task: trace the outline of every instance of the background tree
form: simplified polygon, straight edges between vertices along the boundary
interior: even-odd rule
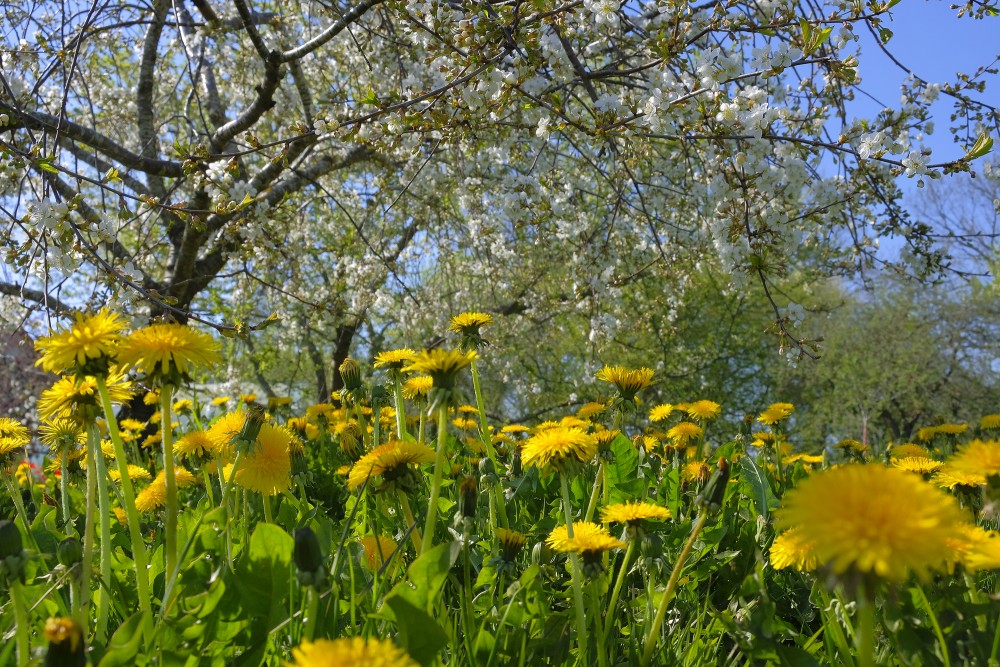
[[[637,314],[664,336],[676,326],[658,310],[665,302],[684,306],[693,289],[717,289],[724,303],[753,285],[784,348],[811,351],[777,296],[789,274],[852,274],[878,263],[876,239],[897,236],[908,246],[908,270],[933,274],[943,263],[925,226],[909,221],[894,179],[967,169],[999,122],[995,110],[980,100],[990,69],[940,87],[915,77],[909,81],[900,108],[855,121],[847,104],[856,93],[857,32],[884,27],[893,3],[815,5],[803,2],[499,3],[267,3],[154,0],[138,4],[48,8],[16,0],[5,5],[0,147],[6,258],[4,293],[48,309],[58,298],[80,308],[109,302],[142,318],[161,315],[209,322],[225,333],[243,338],[278,310],[285,320],[250,345],[235,343],[265,380],[273,350],[295,347],[317,397],[338,386],[334,368],[352,348],[371,349],[391,331],[431,334],[459,309],[478,308],[506,316],[495,329],[497,370],[522,395],[569,363],[587,366],[625,352],[598,343],[611,328],[635,326]],[[953,98],[960,159],[934,162],[918,141],[939,90]],[[586,355],[570,359],[555,346],[541,358],[517,344],[548,325],[585,333]],[[698,351],[675,362],[694,369],[712,354]],[[986,3],[964,10],[981,19],[993,10]]]

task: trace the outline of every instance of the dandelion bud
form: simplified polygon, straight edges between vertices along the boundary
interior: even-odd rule
[[[58,562],[65,567],[69,568],[81,562],[83,553],[80,541],[72,537],[68,537],[59,543],[57,550],[57,554]]]
[[[338,369],[342,380],[345,392],[351,393],[356,391],[361,388],[362,384],[361,377],[361,368],[358,362],[348,357],[342,363]]]
[[[459,485],[459,502],[461,515],[467,519],[471,519],[475,517],[478,497],[478,485],[475,477],[467,476],[462,479]]]
[[[44,663],[45,667],[83,667],[86,663],[86,652],[83,634],[79,626],[72,618],[49,618],[45,623],[44,633],[49,642],[49,646]]]
[[[316,586],[322,581],[324,561],[318,538],[312,529],[307,526],[296,529],[294,535],[294,544],[293,559],[297,568],[297,578],[303,586]]]
[[[698,497],[697,502],[700,506],[706,507],[711,512],[717,512],[722,506],[730,474],[728,461],[724,458],[720,458],[716,469]]]
[[[243,424],[239,432],[234,439],[234,444],[237,449],[241,451],[253,450],[262,427],[265,421],[266,414],[262,406],[251,404],[247,406],[247,414]]]
[[[12,556],[20,557],[23,547],[22,538],[19,530],[15,524],[7,519],[0,522],[0,558],[5,559]]]

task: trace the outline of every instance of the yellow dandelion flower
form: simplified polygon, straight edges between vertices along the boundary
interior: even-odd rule
[[[510,424],[502,427],[501,432],[509,434],[518,433],[524,434],[529,433],[531,429],[526,426],[519,424]]]
[[[255,402],[257,399],[257,393],[250,393],[240,394],[239,398],[242,403],[247,404]]]
[[[936,429],[938,433],[950,435],[959,435],[965,432],[968,428],[968,424],[961,423],[963,424],[946,423],[937,426]]]
[[[972,488],[985,485],[987,481],[986,476],[980,473],[956,470],[949,466],[945,465],[938,470],[931,479],[932,482],[943,488],[954,490],[958,487]]]
[[[220,396],[214,397],[211,401],[211,405],[216,407],[220,407],[224,406],[230,402],[231,397],[227,396]]]
[[[892,459],[899,458],[917,457],[932,458],[932,454],[930,450],[920,445],[909,443],[903,443],[891,446],[889,450],[889,454]]]
[[[457,417],[450,422],[456,427],[463,431],[467,431],[476,430],[478,427],[478,422],[476,419],[463,417]]]
[[[1000,440],[986,441],[976,439],[965,445],[953,456],[949,459],[948,464],[954,471],[984,475],[988,477],[1000,474]]]
[[[464,351],[436,349],[425,350],[417,354],[409,365],[405,367],[403,371],[425,374],[431,376],[434,388],[450,389],[453,385],[459,371],[469,366],[478,356],[474,350]]]
[[[987,530],[979,526],[970,524],[962,524],[957,527],[956,533],[948,541],[949,546],[954,550],[953,562],[960,562],[969,572],[976,572],[982,570],[1000,569],[1000,532],[993,530]]]
[[[39,427],[39,439],[55,453],[74,448],[85,443],[86,435],[77,423],[69,419],[48,419],[42,421]]]
[[[172,410],[175,414],[183,414],[193,412],[193,401],[189,399],[182,399],[173,403]]]
[[[937,435],[938,431],[937,427],[928,426],[918,429],[917,435],[917,439],[924,441],[928,441],[933,439]]]
[[[936,471],[944,466],[944,463],[927,457],[907,457],[903,458],[894,458],[891,466],[904,470],[922,475],[927,475]]]
[[[963,522],[963,512],[954,498],[936,489],[918,477],[900,470],[873,464],[849,464],[817,473],[804,479],[784,496],[783,507],[779,510],[777,523],[780,528],[798,528],[803,541],[810,545],[819,565],[828,566],[837,576],[846,572],[872,573],[887,580],[901,582],[912,572],[924,579],[929,570],[939,568],[951,553],[945,541],[952,533],[955,525]]]
[[[50,420],[64,418],[73,419],[80,423],[91,422],[101,411],[96,377],[92,376],[77,377],[64,377],[54,383],[52,387],[43,391],[37,405],[41,418]],[[109,376],[106,381],[112,403],[121,404],[128,401],[131,395],[131,385],[120,375],[115,374]]]
[[[125,509],[121,507],[114,507],[113,512],[120,525],[127,525],[127,513]]]
[[[273,409],[282,407],[290,405],[292,401],[292,398],[287,396],[270,396],[267,400],[267,404],[269,409]]]
[[[598,402],[588,402],[581,406],[577,411],[576,416],[581,419],[588,420],[595,416],[602,414],[607,408],[605,404]]]
[[[373,535],[368,535],[360,540],[363,550],[364,559],[362,562],[367,565],[369,571],[376,572],[397,549],[397,543],[389,537],[384,535],[377,536]]]
[[[503,558],[507,561],[513,561],[527,543],[527,536],[519,532],[503,528],[497,528],[495,533],[498,540]]]
[[[132,464],[128,464],[128,475],[130,479],[134,481],[139,480],[148,480],[152,479],[152,476],[147,469],[141,466]],[[121,471],[117,469],[108,470],[109,477],[116,482],[120,482],[121,478]]]
[[[704,421],[710,420],[718,417],[721,413],[721,407],[718,403],[708,400],[699,400],[694,402],[685,404],[684,411],[692,418]]]
[[[411,401],[419,399],[424,399],[428,397],[429,393],[433,386],[433,378],[428,375],[419,375],[410,378],[405,381],[402,386],[402,393],[404,398]]]
[[[702,435],[703,431],[702,427],[692,422],[680,422],[667,431],[668,437],[678,446],[686,446],[688,443]]]
[[[157,481],[158,477],[145,488],[139,492],[135,499],[135,506],[138,511],[144,513],[150,512],[166,505],[166,491],[165,480],[162,484]]]
[[[211,451],[215,456],[228,457],[233,449],[233,441],[242,431],[247,418],[246,412],[240,410],[235,412],[227,413],[216,420],[207,430],[208,437],[212,444]]]
[[[577,553],[587,555],[598,554],[607,550],[624,548],[628,545],[615,538],[602,526],[589,522],[574,522],[573,527],[573,537],[569,539],[567,527],[563,525],[557,526],[546,539],[546,543],[555,551],[562,553]]]
[[[615,386],[620,396],[623,401],[633,401],[637,392],[648,387],[652,384],[654,373],[652,369],[643,367],[635,369],[631,369],[620,365],[612,366],[605,366],[595,374],[597,379],[608,382]]]
[[[523,465],[528,466],[532,465],[544,470],[551,465],[557,467],[569,461],[587,462],[597,454],[598,444],[596,437],[577,427],[554,427],[537,433],[522,444],[521,457]]]
[[[155,406],[159,405],[160,399],[160,391],[157,389],[152,389],[144,394],[143,399],[143,404],[149,406]]]
[[[985,430],[991,430],[1000,429],[1000,414],[992,414],[983,416],[980,421],[980,429]]]
[[[136,431],[140,431],[144,430],[146,426],[146,422],[130,418],[127,418],[120,420],[119,425],[121,429]]]
[[[779,403],[772,404],[767,408],[757,417],[757,421],[767,425],[774,425],[789,418],[794,411],[794,405],[789,403]]]
[[[669,509],[647,502],[629,502],[606,506],[602,510],[602,523],[624,523],[633,524],[645,521],[662,521],[670,519],[672,515]]]
[[[711,473],[711,467],[706,463],[702,461],[690,461],[684,465],[681,471],[681,479],[686,482],[692,483],[696,482],[703,483],[707,481]]]
[[[289,449],[293,439],[292,433],[283,427],[268,423],[263,423],[260,428],[255,444],[240,461],[233,480],[238,485],[248,490],[271,496],[287,490],[291,485],[291,462]],[[232,471],[232,463],[224,468],[224,478],[228,479]]]
[[[660,404],[655,406],[650,410],[648,418],[650,422],[656,423],[667,420],[675,409],[675,406],[668,404]]]
[[[174,453],[179,456],[184,458],[189,457],[199,458],[198,459],[213,455],[217,450],[217,444],[210,436],[208,430],[196,430],[188,433],[179,438],[174,444]]]
[[[79,374],[105,374],[125,326],[117,314],[104,309],[93,315],[85,315],[79,312],[70,326],[50,336],[39,339],[35,344],[35,349],[43,354],[36,364],[46,371],[58,374],[68,373]]]
[[[4,417],[0,419],[0,453],[3,453],[16,450],[26,445],[30,442],[30,436],[27,428],[18,421],[11,418]]]
[[[817,568],[818,562],[812,551],[813,543],[803,537],[801,529],[792,528],[775,537],[769,552],[771,565],[775,569],[795,568],[800,571],[812,571]]]
[[[796,463],[802,463],[808,465],[822,464],[824,461],[824,457],[822,454],[814,455],[803,453],[798,453],[787,457],[783,457],[782,462],[789,465]]]
[[[470,333],[478,333],[481,328],[492,324],[493,320],[492,316],[488,314],[479,312],[464,312],[451,319],[449,329],[450,331],[464,335]]]
[[[118,362],[129,368],[137,368],[151,378],[157,378],[171,384],[178,384],[194,369],[200,367],[210,367],[219,360],[219,345],[210,335],[180,324],[155,324],[136,331],[121,341],[118,352]]]
[[[285,667],[419,667],[419,663],[413,660],[405,651],[386,639],[366,639],[359,637],[332,640],[320,639],[311,642],[306,640],[292,651],[292,662],[285,662]]]
[[[385,368],[396,371],[400,370],[409,363],[416,357],[416,352],[409,348],[402,348],[381,352],[375,356],[374,364],[374,368]]]
[[[415,464],[423,464],[433,462],[435,458],[435,451],[423,444],[395,440],[378,447],[361,457],[351,470],[348,480],[348,487],[352,490],[356,489],[363,485],[366,480],[372,480],[377,477],[383,477],[384,481],[389,482],[396,481],[403,478],[408,467]]]
[[[852,439],[843,439],[835,446],[836,448],[857,453],[862,453],[867,450],[867,446],[856,440]]]

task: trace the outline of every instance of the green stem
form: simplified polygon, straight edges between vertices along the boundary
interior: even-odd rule
[[[364,449],[370,449],[369,444],[369,436],[364,416],[360,402],[355,402],[354,406],[355,408],[355,413],[361,435],[362,445]],[[373,413],[373,418],[377,419],[377,417]]]
[[[415,553],[419,554],[422,553],[421,542],[420,536],[414,527],[415,521],[406,495],[403,491],[397,490],[397,494],[406,524],[406,530],[410,530],[410,535],[415,549]]]
[[[223,510],[225,530],[227,563],[231,571],[234,570],[234,565],[232,553],[232,534],[230,516],[230,502],[229,498],[232,487],[232,483],[242,458],[242,452],[238,450],[232,467],[223,485],[222,494],[220,505]],[[220,459],[217,465],[221,476],[225,470]]]
[[[91,594],[90,588],[92,572],[95,531],[95,520],[97,516],[96,497],[97,489],[95,456],[94,451],[100,448],[100,435],[95,422],[88,425],[88,436],[86,462],[86,499],[85,522],[83,541],[83,553],[81,565],[79,617],[77,621],[81,628],[89,628],[89,609]]]
[[[605,470],[605,461],[602,459],[599,466],[588,504],[584,520],[588,522],[592,520],[596,507],[600,491],[603,485]]]
[[[422,541],[421,556],[433,543],[434,531],[445,458],[445,451],[447,439],[447,426],[448,420],[447,405],[443,402],[438,411],[438,423],[437,446],[433,481],[429,499],[426,523]]]
[[[261,494],[263,505],[263,510],[266,524],[273,524],[272,510],[271,509],[269,496],[265,494]]]
[[[685,562],[692,549],[693,545],[708,519],[708,509],[702,509],[696,519],[691,532],[676,561],[666,588],[663,593],[650,629],[645,641],[642,658],[640,664],[644,667],[650,664],[654,647],[667,609],[676,589]]]
[[[854,667],[854,663],[847,637],[844,633],[840,620],[834,617],[830,610],[832,609],[832,601],[822,583],[818,582],[813,586],[819,593],[822,603],[822,607],[821,611],[824,618],[823,629],[831,632],[834,640],[841,654],[836,657],[838,662],[848,667]],[[834,656],[830,655],[831,661]]]
[[[874,620],[875,604],[873,600],[863,598],[858,602],[859,630],[857,637],[857,649],[860,667],[875,667],[875,647]]]
[[[473,380],[475,396],[480,420],[480,438],[485,447],[489,459],[493,465],[495,472],[499,477],[500,473],[499,462],[489,433],[488,424],[481,387],[477,364],[474,359],[471,364],[471,372]],[[509,522],[506,512],[506,505],[504,501],[502,485],[498,484],[492,489],[502,528],[509,528]]]
[[[577,553],[569,553],[570,558],[572,582],[576,615],[579,652],[578,660],[584,665],[589,664],[587,658],[588,637],[582,588],[582,570]],[[560,480],[563,504],[568,538],[572,539],[574,535],[573,530],[572,511],[568,481],[566,475],[560,473]]]
[[[936,615],[922,587],[918,584],[916,588],[919,600],[924,608],[930,620],[935,635],[940,645],[944,667],[950,667],[950,658],[947,645],[941,628]]]
[[[405,412],[405,405],[402,393],[401,377],[397,370],[392,373],[394,399],[396,415],[397,435],[401,441],[407,434]]]
[[[68,457],[67,452],[63,451],[60,456],[60,486],[61,504],[63,515],[64,531],[69,533],[73,522],[70,511],[70,501],[68,491]]]
[[[593,617],[597,644],[598,660],[598,667],[607,667],[607,655],[606,655],[604,634],[601,625],[601,610],[598,598],[597,585],[598,585],[596,580],[590,583],[591,614]],[[610,618],[610,609],[608,614]]]
[[[164,385],[160,391],[161,430],[163,451],[165,487],[165,509],[164,514],[165,528],[164,532],[165,576],[169,577],[176,569],[177,555],[177,534],[178,504],[172,439],[171,416],[171,402],[172,386]],[[164,606],[168,601],[164,600]]]
[[[634,550],[636,538],[630,537],[623,561],[620,566],[608,605],[605,625],[603,633],[605,642],[610,636],[611,629],[614,623],[616,607],[619,596]]]
[[[317,591],[311,586],[307,586],[305,591],[306,599],[306,615],[303,635],[303,639],[307,641],[312,641],[314,637],[317,618],[319,597]]]
[[[32,533],[26,510],[23,503],[19,486],[5,466],[0,465],[0,476],[2,476],[6,487],[16,508],[17,516],[23,524],[24,534],[30,548],[36,552],[40,551]]]
[[[426,423],[425,412],[422,407],[419,411],[419,417],[418,428],[417,443],[424,443],[425,435],[425,425]]]
[[[97,589],[97,617],[95,629],[95,642],[102,645],[106,638],[110,604],[109,594],[111,582],[111,553],[112,547],[111,532],[111,514],[109,505],[107,468],[102,449],[99,447],[94,450],[97,478],[98,504],[98,510],[100,518],[100,573],[102,585]]]
[[[17,667],[26,667],[30,662],[30,650],[28,630],[28,615],[23,597],[24,593],[20,581],[15,578],[10,587],[10,594],[14,613],[15,637],[17,653]]]

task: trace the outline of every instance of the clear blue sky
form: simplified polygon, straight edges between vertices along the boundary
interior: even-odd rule
[[[979,66],[988,65],[1000,55],[1000,17],[975,20],[968,17],[956,18],[957,10],[949,9],[952,2],[937,0],[903,0],[891,11],[891,19],[883,24],[895,33],[886,47],[894,56],[921,78],[931,82],[942,83],[954,81],[956,72],[972,73]],[[900,98],[899,86],[906,76],[881,50],[873,37],[864,29],[860,35],[861,54],[859,72],[862,78],[862,88],[879,100],[880,105],[859,96],[857,103],[857,115],[868,115],[886,106],[898,106]],[[953,145],[948,128],[951,109],[950,98],[942,95],[933,108],[936,128],[934,134],[926,138],[925,144],[933,150],[932,163],[962,156],[961,148]],[[1000,77],[993,77],[992,84],[979,99],[1000,108]],[[997,145],[990,157],[995,159],[1000,146],[1000,137],[993,137]]]

